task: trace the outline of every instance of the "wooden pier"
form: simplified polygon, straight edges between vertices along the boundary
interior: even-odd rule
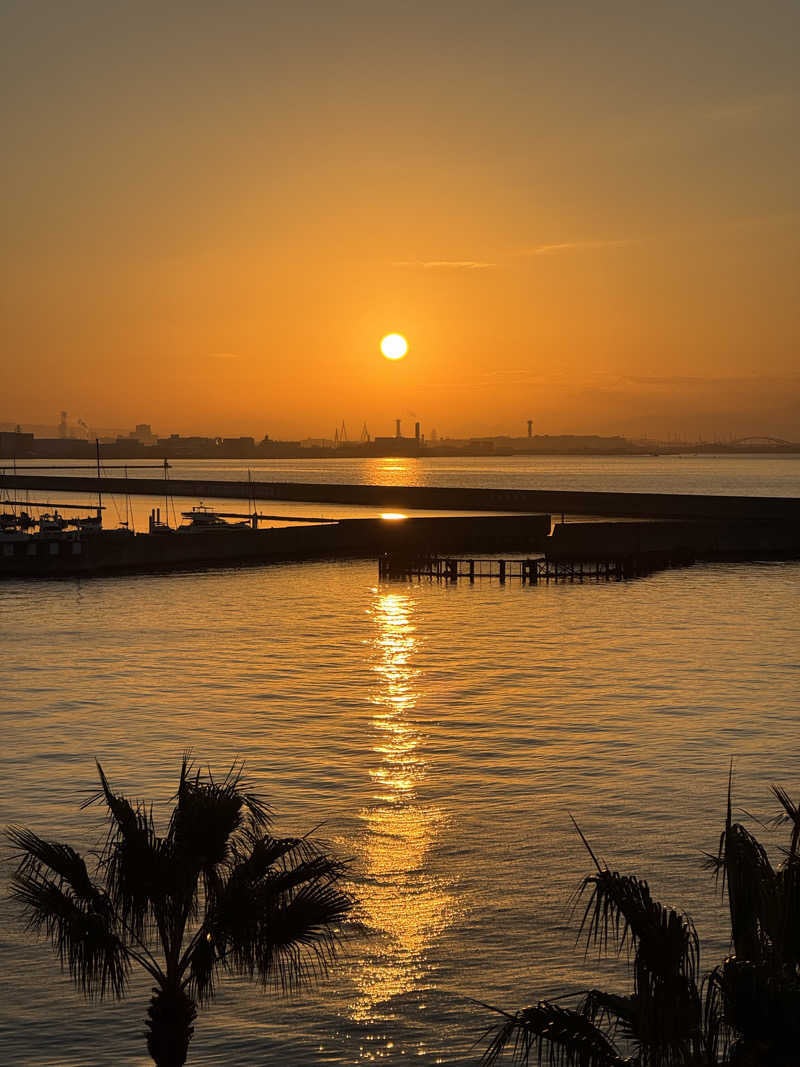
[[[501,584],[513,580],[532,585],[544,582],[620,581],[643,576],[668,567],[691,565],[689,560],[673,561],[665,558],[640,555],[593,561],[577,560],[552,560],[541,557],[516,559],[478,558],[458,558],[431,556],[412,559],[385,554],[379,557],[379,578],[383,580],[419,580],[426,579],[454,583],[462,579],[473,583],[478,579],[495,579]]]

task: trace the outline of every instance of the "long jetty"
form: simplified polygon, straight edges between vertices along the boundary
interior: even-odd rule
[[[397,486],[287,482],[200,480],[185,479],[66,477],[56,475],[28,474],[18,469],[16,473],[0,475],[0,488],[72,493],[113,493],[162,497],[166,494],[179,497],[245,499],[357,505],[396,509],[543,513],[653,519],[749,519],[799,522],[800,518],[800,497],[747,497],[723,495],[677,494],[418,486]]]
[[[690,566],[694,561],[690,559],[674,559],[666,555],[658,557],[643,555],[594,561],[590,564],[583,561],[558,561],[545,558],[500,559],[496,558],[456,558],[436,556],[411,559],[386,553],[378,558],[379,580],[421,580],[425,578],[435,581],[454,583],[463,578],[473,585],[477,579],[491,579],[503,584],[513,579],[532,586],[540,582],[611,581],[620,581],[631,578],[646,576],[656,571],[675,566]]]

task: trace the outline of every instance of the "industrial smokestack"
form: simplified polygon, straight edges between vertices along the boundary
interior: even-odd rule
[[[528,438],[532,438],[532,421],[534,421],[530,419],[528,420],[527,421],[527,434]]]
[[[396,438],[401,438],[401,421],[398,417],[396,420]]]
[[[418,445],[420,441],[420,423],[418,420],[415,424],[415,438]]]

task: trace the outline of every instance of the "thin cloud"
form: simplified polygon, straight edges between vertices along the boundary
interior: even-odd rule
[[[235,360],[241,358],[240,354],[229,352],[217,352],[213,353],[210,353],[208,358],[222,360]]]
[[[491,269],[496,267],[496,263],[490,262],[470,260],[439,260],[433,261],[409,260],[407,261],[396,261],[391,264],[396,268],[413,268],[427,270],[465,270],[469,271]]]
[[[705,117],[713,122],[732,123],[747,123],[769,114],[776,114],[787,109],[795,100],[795,94],[787,93],[767,93],[727,102],[709,110],[705,113]]]
[[[523,256],[541,256],[554,255],[573,252],[633,246],[642,242],[629,239],[614,239],[608,240],[574,241],[539,245],[523,250],[519,254]]]

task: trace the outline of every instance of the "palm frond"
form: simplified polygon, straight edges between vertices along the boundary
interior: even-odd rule
[[[37,877],[48,871],[53,873],[62,884],[66,882],[75,898],[91,903],[99,912],[108,906],[107,895],[92,882],[84,860],[71,846],[58,842],[48,841],[41,838],[30,829],[11,825],[7,831],[7,836],[13,845],[20,850],[17,875],[33,875]]]
[[[257,976],[264,984],[288,992],[307,981],[325,973],[336,952],[340,938],[340,925],[348,916],[353,906],[352,897],[339,886],[343,866],[323,855],[288,870],[270,870],[265,876],[252,879],[246,869],[239,869],[209,910],[204,929],[226,969],[251,977]],[[201,949],[201,961],[204,966],[206,961]]]
[[[789,859],[798,858],[798,846],[800,842],[800,805],[793,802],[787,791],[777,784],[773,784],[772,791],[784,810],[773,821],[775,825],[791,823],[792,827],[791,841],[789,848]]]
[[[191,990],[200,1003],[208,1003],[214,996],[218,969],[224,947],[214,940],[213,935],[204,927],[194,939],[182,962],[184,974],[182,986]]]
[[[755,963],[729,956],[709,977],[706,993],[706,1026],[715,1043],[709,1042],[709,1046],[732,1063],[740,1062],[731,1052],[738,1047],[750,1050],[750,1059],[743,1058],[741,1062],[753,1063],[753,1050],[758,1050],[757,1062],[767,1064],[795,1064],[798,1060],[797,1051],[800,1046],[800,980],[793,968],[777,969],[770,963]]]
[[[270,869],[276,866],[283,868],[293,866],[299,861],[323,854],[326,850],[324,843],[307,836],[276,838],[247,828],[235,841],[232,848],[231,873],[238,870],[241,876],[245,871],[252,880],[264,876]]]
[[[507,1051],[511,1051],[511,1064],[524,1065],[534,1062],[540,1065],[545,1062],[552,1067],[623,1067],[631,1062],[621,1056],[603,1032],[584,1014],[546,1001],[542,1001],[513,1015],[500,1012],[504,1019],[499,1024],[489,1028],[484,1036],[490,1040],[480,1062],[483,1067],[493,1067]]]
[[[646,881],[604,868],[584,879],[580,892],[591,891],[578,935],[585,933],[587,947],[596,946],[605,951],[613,939],[619,952],[627,945],[633,954],[634,993],[624,1006],[621,1000],[596,1001],[598,1008],[617,1009],[614,1014],[628,1036],[638,1048],[641,1062],[652,1067],[688,1061],[700,1048],[702,1041],[701,999],[697,983],[699,964],[699,941],[694,925],[688,917],[674,909],[667,908],[652,898]]]
[[[271,811],[262,798],[246,790],[242,763],[234,763],[223,778],[216,782],[210,771],[203,778],[185,755],[175,805],[167,836],[173,848],[177,860],[186,867],[212,877],[218,867],[233,862],[238,835],[263,831],[270,822]]]
[[[720,837],[717,866],[723,877],[723,886],[727,885],[732,937],[736,955],[744,959],[757,961],[770,953],[770,930],[774,932],[778,919],[776,893],[776,877],[766,852],[761,843],[740,824],[728,821]]]
[[[636,1032],[637,1003],[635,997],[610,993],[596,989],[592,989],[586,995],[579,1010],[596,1025],[601,1026],[605,1023],[611,1026],[614,1033],[618,1028],[626,1038],[633,1039]]]
[[[579,895],[591,891],[578,932],[579,939],[585,932],[587,948],[594,946],[604,952],[608,950],[610,938],[616,943],[617,950],[622,951],[627,943],[646,970],[656,978],[665,979],[679,976],[695,981],[699,962],[699,944],[695,927],[688,917],[674,909],[667,908],[652,898],[647,881],[604,868],[586,877],[579,888]]]
[[[100,790],[86,801],[84,806],[96,802],[105,803],[108,812],[109,828],[105,844],[101,853],[99,866],[103,873],[108,893],[123,923],[132,930],[137,937],[142,937],[155,921],[155,913],[169,891],[174,871],[164,842],[156,833],[151,809],[147,809],[142,802],[132,803],[123,795],[112,790],[101,765],[96,762],[101,784]]]
[[[727,1062],[728,1056],[735,1040],[735,1033],[730,1016],[723,964],[715,968],[705,977],[704,984],[703,1013],[706,1050],[710,1063]]]
[[[785,967],[791,967],[800,973],[800,858],[795,855],[776,873],[776,892],[777,914],[776,927],[770,932],[773,939],[772,950],[775,962]]]
[[[118,999],[125,994],[130,963],[127,947],[116,933],[107,907],[94,908],[94,898],[77,896],[66,879],[48,877],[41,868],[27,868],[12,877],[11,895],[21,907],[30,930],[49,938],[59,957],[62,967],[68,971],[73,981],[87,997],[103,999],[109,993]]]

